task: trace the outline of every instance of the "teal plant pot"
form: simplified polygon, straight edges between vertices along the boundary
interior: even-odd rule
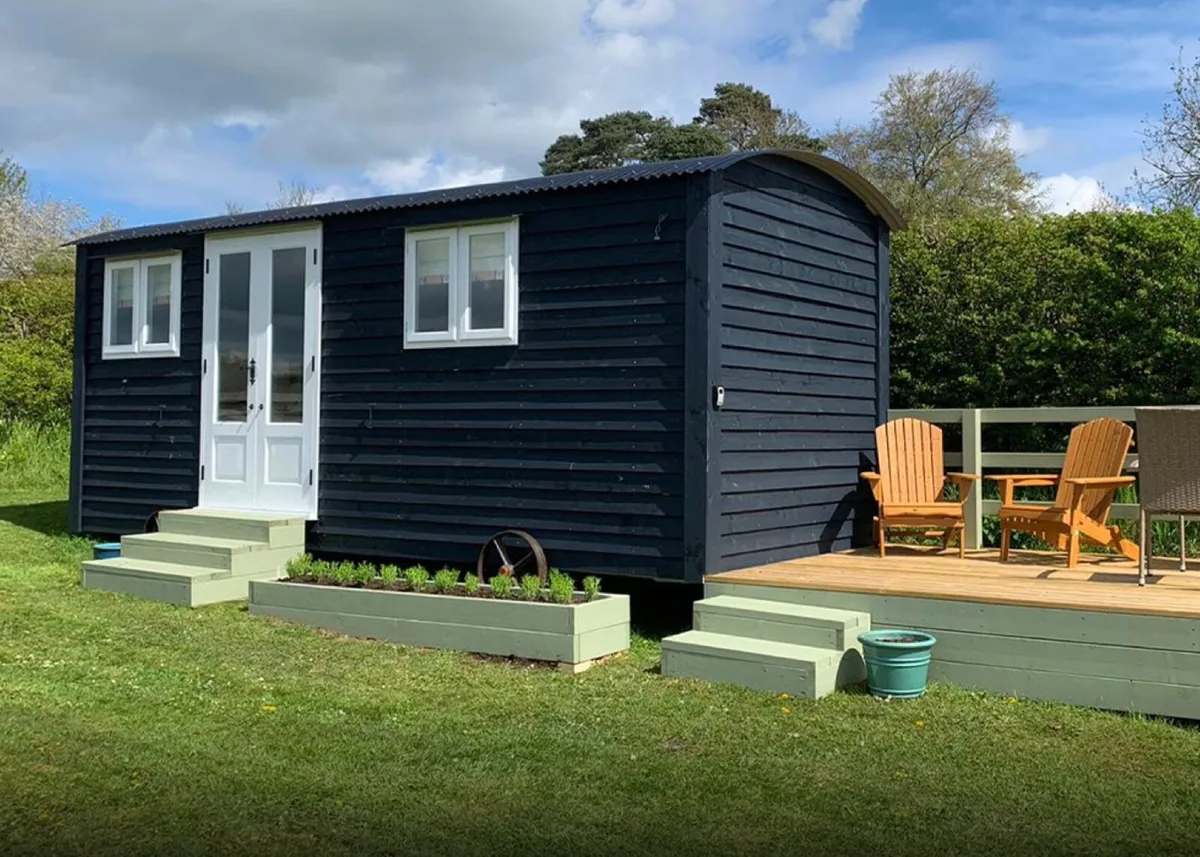
[[[888,629],[879,629],[860,634],[858,639],[862,645],[866,668],[868,689],[872,695],[879,697],[914,698],[922,696],[926,691],[931,652],[936,640],[933,635],[919,631]]]
[[[121,546],[120,542],[105,542],[94,545],[94,559],[99,560],[121,557]]]

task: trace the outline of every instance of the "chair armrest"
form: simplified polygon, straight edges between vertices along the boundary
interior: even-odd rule
[[[1064,481],[1068,484],[1091,488],[1105,488],[1112,487],[1114,488],[1126,485],[1132,484],[1137,481],[1135,476],[1119,476],[1117,477],[1079,477],[1069,478]]]
[[[978,475],[955,472],[945,474],[946,480],[957,488],[959,496],[957,501],[965,502],[974,483],[979,477]]]
[[[1051,487],[1057,484],[1060,478],[1058,474],[985,474],[983,478],[1013,485],[1015,487]]]
[[[881,502],[881,489],[880,485],[882,478],[880,474],[873,472],[863,472],[859,474],[869,485],[872,491],[874,497],[877,502]]]
[[[1014,474],[998,475],[985,475],[985,478],[1000,482],[1001,506],[1007,506],[1014,502],[1015,487],[1052,487],[1057,485],[1060,477],[1056,474]]]

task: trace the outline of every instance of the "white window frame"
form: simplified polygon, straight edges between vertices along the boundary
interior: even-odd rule
[[[515,217],[505,220],[406,230],[404,281],[404,349],[486,346],[513,346],[518,344],[518,317],[519,219]],[[469,238],[473,235],[499,233],[505,235],[505,320],[503,329],[475,331],[468,329],[470,282]],[[448,238],[450,243],[449,268],[449,329],[444,331],[417,332],[416,327],[416,244],[419,240]]]
[[[132,258],[126,257],[105,260],[102,330],[102,359],[115,359],[163,357],[178,357],[180,353],[180,342],[182,254],[177,252]],[[168,342],[162,343],[147,342],[149,331],[149,307],[147,299],[147,269],[152,266],[170,264],[170,321]],[[131,344],[115,345],[111,342],[112,326],[112,287],[114,271],[133,269],[133,332]]]

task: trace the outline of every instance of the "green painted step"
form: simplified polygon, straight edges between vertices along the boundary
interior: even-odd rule
[[[121,538],[122,557],[176,565],[216,569],[230,572],[235,576],[282,570],[289,558],[301,552],[302,548],[271,548],[266,543],[246,540],[161,532],[127,535]]]
[[[133,558],[124,556],[116,558],[83,562],[84,571],[95,571],[144,578],[167,580],[177,582],[194,582],[228,578],[232,576],[229,570],[173,564]]]
[[[854,649],[844,651],[715,633],[707,631],[691,630],[662,640],[662,672],[665,676],[696,679],[739,686],[774,693],[787,693],[798,698],[813,699],[824,697],[839,688],[865,680],[865,666],[860,652]]]
[[[852,648],[862,650],[857,635],[870,630],[871,622],[869,613],[725,595],[697,601],[694,606],[693,629],[734,636],[831,649],[839,651]]]
[[[176,565],[122,557],[113,559],[86,561],[81,566],[81,586],[86,588],[190,607],[197,607],[209,604],[247,599],[250,581],[254,579],[277,579],[279,573],[274,571],[248,575],[234,576],[227,571]]]
[[[229,510],[192,508],[179,510],[162,510],[158,516],[159,532],[261,542],[273,548],[295,547],[304,550],[306,534],[306,519],[302,516],[282,516],[270,513]]]

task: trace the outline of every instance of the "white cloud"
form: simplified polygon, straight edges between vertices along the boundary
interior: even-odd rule
[[[363,174],[375,187],[387,193],[402,193],[474,185],[502,181],[505,177],[505,170],[503,166],[488,165],[477,161],[458,159],[438,162],[432,155],[426,154],[403,160],[385,160],[372,164]]]
[[[600,0],[591,16],[591,20],[599,27],[609,30],[624,31],[657,27],[667,23],[677,14],[674,0]]]
[[[852,45],[854,36],[859,27],[866,0],[832,0],[822,16],[813,21],[809,28],[812,35],[819,42],[835,49],[844,50]]]
[[[1106,193],[1098,179],[1088,175],[1075,176],[1068,173],[1062,173],[1055,176],[1043,179],[1039,183],[1039,188],[1050,211],[1060,214],[1064,214],[1074,211],[1089,211],[1105,205],[1113,204],[1112,197]]]
[[[1052,130],[1048,127],[1036,127],[1032,128],[1019,121],[1013,121],[1010,126],[1008,131],[1010,147],[1020,156],[1029,155],[1042,149],[1048,144],[1052,136]]]

